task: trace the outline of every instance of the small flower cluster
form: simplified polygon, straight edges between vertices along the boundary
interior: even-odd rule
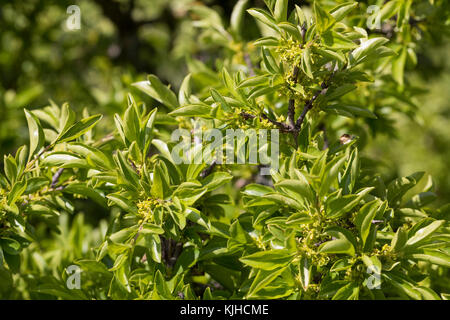
[[[149,221],[149,222],[153,221],[153,211],[156,207],[160,205],[160,202],[156,199],[145,199],[147,200],[140,201],[137,203],[138,211],[138,216],[143,220],[140,222],[145,221]]]
[[[321,234],[321,229],[320,224],[317,219],[314,223],[308,224],[304,226],[304,236],[299,241],[298,251],[303,255],[307,256],[312,262],[314,264],[318,266],[322,266],[328,264],[331,258],[326,254],[318,252],[318,248],[323,241],[323,237]]]
[[[282,61],[289,65],[297,65],[299,62],[303,49],[301,48],[301,44],[299,41],[292,39],[284,39],[280,40],[280,44],[281,45],[276,48],[276,52],[279,54]]]

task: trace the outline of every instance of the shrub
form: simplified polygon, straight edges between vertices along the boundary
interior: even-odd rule
[[[289,13],[287,0],[266,1],[267,9],[248,9],[262,30],[263,37],[250,42],[244,41],[241,32],[248,1],[241,0],[236,4],[229,27],[224,26],[214,10],[201,6],[193,6],[197,26],[217,49],[216,70],[193,58],[187,60],[190,74],[185,78],[177,95],[154,75],[134,86],[157,101],[159,106],[150,108],[130,95],[125,113],[114,117],[115,130],[105,137],[97,137],[95,127],[103,115],[91,115],[85,110],[80,121],[67,104],[25,112],[31,141],[4,159],[4,172],[0,177],[0,294],[6,298],[113,299],[438,299],[448,297],[448,269],[450,262],[448,247],[448,204],[438,208],[431,205],[435,196],[431,177],[422,185],[423,171],[385,182],[375,169],[377,165],[360,154],[368,135],[393,130],[386,113],[413,112],[415,89],[404,79],[405,64],[415,61],[414,45],[419,36],[427,36],[427,19],[437,13],[444,2],[437,2],[426,18],[417,20],[415,10],[428,1],[388,1],[378,13],[384,28],[375,31],[366,29],[367,11],[364,3],[346,2],[331,8],[316,0],[310,8],[297,6]],[[108,208],[108,216],[98,225],[92,225],[82,213],[82,205]],[[237,150],[226,141],[230,129],[242,129],[259,136],[270,130],[269,141],[262,143],[245,134],[237,137]],[[260,154],[276,154],[271,162],[230,163],[235,156],[248,161],[252,148]],[[81,269],[80,288],[75,280],[73,264]],[[193,161],[200,153],[213,155],[203,161]],[[223,144],[227,146],[225,162],[218,153]]]

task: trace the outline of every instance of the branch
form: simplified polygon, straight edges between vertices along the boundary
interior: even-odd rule
[[[52,178],[51,187],[51,188],[55,188],[58,183],[59,179],[62,174],[64,170],[64,168],[61,168],[57,170],[57,171]]]
[[[111,133],[96,142],[93,143],[94,148],[95,147],[99,147],[115,139],[115,138],[114,134]]]
[[[288,114],[288,119],[290,124],[290,128],[293,129],[295,129],[295,99],[291,98],[289,101]],[[294,86],[297,82],[299,70],[300,68],[297,66],[295,66],[292,74],[291,79],[294,82]]]
[[[313,96],[309,101],[307,101],[301,114],[297,120],[295,125],[295,129],[297,132],[301,130],[301,127],[304,120],[308,111],[312,109],[313,107],[314,102],[316,101],[319,96],[326,93],[330,84],[331,80],[337,71],[337,65],[336,67],[328,80],[329,81],[324,80],[321,85],[321,89],[317,90],[315,94]]]
[[[260,114],[260,118],[267,120],[278,127],[283,132],[292,132],[292,128],[288,125],[284,123],[274,120],[270,119],[266,114],[262,113]],[[257,118],[256,117],[255,115],[244,112],[241,112],[240,114],[245,120]]]
[[[213,170],[216,165],[216,160],[213,160],[209,167],[205,169],[200,173],[200,177],[203,178],[204,178],[211,174]]]

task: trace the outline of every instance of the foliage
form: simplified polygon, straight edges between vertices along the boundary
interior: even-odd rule
[[[412,115],[418,108],[414,97],[420,93],[405,77],[405,67],[417,61],[415,50],[423,39],[436,40],[436,28],[446,25],[447,2],[395,0],[381,4],[380,17],[381,29],[366,30],[368,3],[315,1],[310,6],[290,7],[287,0],[265,0],[267,8],[248,8],[248,0],[239,0],[228,23],[224,24],[216,11],[198,4],[191,9],[200,38],[218,53],[214,68],[191,56],[187,61],[189,72],[176,93],[153,74],[132,86],[152,98],[151,107],[128,94],[126,112],[114,115],[114,131],[105,136],[98,134],[97,125],[103,121],[101,114],[91,115],[86,108],[81,117],[66,104],[25,111],[30,141],[13,155],[4,156],[4,171],[0,176],[0,294],[6,298],[127,299],[447,299],[449,287],[449,205],[432,206],[436,197],[432,179],[421,172],[385,181],[376,169],[378,164],[362,155],[369,136],[394,131],[389,116],[400,114]],[[176,163],[171,152],[177,144],[169,138],[176,128],[198,129],[280,129],[280,169],[271,171],[270,179],[259,174],[259,167],[253,165],[209,163]],[[249,42],[242,30],[248,14],[254,18],[262,36]],[[83,213],[83,206],[95,206],[109,213],[93,227]],[[70,275],[67,268],[74,263],[81,268],[81,289],[70,289],[65,285]],[[203,141],[199,150],[211,147],[209,141]],[[200,146],[195,143],[190,152],[198,152]]]

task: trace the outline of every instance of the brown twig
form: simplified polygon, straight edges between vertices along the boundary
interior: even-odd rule
[[[321,89],[317,90],[315,94],[313,96],[309,101],[307,101],[301,114],[297,120],[295,126],[296,131],[299,132],[301,129],[302,124],[305,118],[308,111],[312,109],[315,101],[317,100],[319,96],[326,93],[330,85],[332,79],[337,71],[337,67],[336,67],[331,75],[328,80],[324,80],[321,85]]]
[[[205,169],[200,173],[200,176],[202,179],[206,177],[211,174],[213,170],[217,163],[216,159],[215,161],[214,159],[211,164]]]
[[[99,147],[104,144],[115,139],[115,138],[114,134],[111,133],[99,140],[92,145],[95,147]]]
[[[52,178],[51,187],[51,188],[55,188],[58,183],[59,179],[61,176],[64,170],[64,168],[59,168],[56,172]]]
[[[291,132],[292,130],[292,128],[288,125],[284,123],[274,120],[270,119],[267,115],[262,113],[261,115],[260,113],[260,118],[267,120],[278,127],[283,132]],[[246,112],[241,112],[240,114],[245,120],[257,118],[255,117],[257,116]]]
[[[288,114],[288,118],[290,126],[290,127],[293,131],[295,128],[295,100],[296,99],[293,98],[289,99]],[[296,85],[298,80],[298,74],[300,69],[299,66],[295,66],[291,77],[291,81],[293,81],[294,85]]]
[[[51,149],[54,145],[52,144],[50,144],[38,153],[32,161],[27,164],[25,171],[27,171],[31,170],[37,160],[46,152]]]

